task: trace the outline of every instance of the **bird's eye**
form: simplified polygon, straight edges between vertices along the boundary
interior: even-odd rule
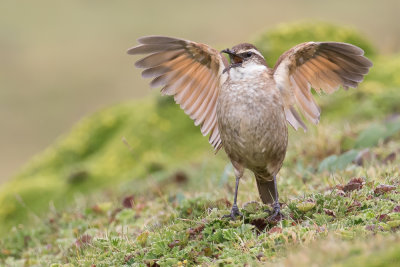
[[[253,53],[251,52],[247,52],[246,55],[247,58],[252,56]]]

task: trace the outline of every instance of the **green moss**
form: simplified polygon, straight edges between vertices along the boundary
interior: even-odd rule
[[[400,262],[400,246],[397,244],[392,244],[395,245],[387,250],[382,250],[372,253],[368,256],[364,255],[357,255],[347,260],[343,263],[343,266],[358,266],[375,267],[398,266]]]
[[[148,172],[153,172],[177,165],[188,158],[195,157],[202,151],[211,150],[206,138],[203,138],[191,120],[181,111],[177,105],[165,104],[149,100],[126,103],[103,110],[84,119],[67,134],[45,151],[36,157],[13,179],[0,188],[0,232],[6,231],[12,226],[27,220],[31,214],[39,215],[48,208],[48,203],[52,202],[57,206],[62,206],[72,200],[75,194],[89,192],[97,189],[116,185],[120,181],[135,179],[142,176]]]
[[[244,217],[236,221],[230,221],[221,217],[229,211],[229,203],[220,197],[227,187],[216,188],[211,184],[204,182],[199,186],[193,178],[185,188],[193,196],[180,202],[178,197],[179,186],[162,186],[170,183],[169,175],[164,173],[159,179],[150,178],[136,181],[137,187],[129,190],[130,194],[134,194],[133,207],[123,206],[124,200],[117,201],[110,192],[100,194],[102,202],[85,198],[76,202],[77,206],[63,209],[61,213],[56,210],[49,214],[49,220],[44,220],[32,230],[23,226],[13,229],[12,233],[0,243],[4,249],[0,255],[9,265],[15,264],[18,258],[22,258],[27,265],[46,265],[69,262],[74,265],[89,266],[95,262],[98,266],[121,265],[128,263],[145,264],[156,263],[162,266],[187,262],[186,265],[203,264],[239,264],[248,263],[252,265],[276,261],[283,258],[290,249],[302,247],[310,242],[321,241],[329,234],[335,236],[337,243],[347,246],[353,242],[357,244],[349,250],[341,251],[342,258],[327,254],[324,262],[365,262],[365,253],[371,253],[370,249],[362,246],[360,238],[374,238],[386,236],[397,230],[390,228],[385,229],[381,227],[380,214],[387,214],[395,219],[398,213],[389,213],[395,206],[392,200],[396,198],[397,191],[392,191],[384,195],[369,197],[379,181],[367,180],[363,187],[343,196],[338,194],[336,189],[322,189],[315,193],[288,199],[282,209],[285,218],[277,224],[267,220],[268,213],[263,210],[269,207],[247,203],[242,210]],[[391,251],[384,252],[381,248],[375,262],[384,262],[397,259]],[[256,192],[247,190],[255,187],[253,179],[250,185],[243,182],[241,198],[250,193],[253,199],[258,196]],[[195,178],[199,168],[191,168],[187,173]],[[196,190],[206,192],[195,198]],[[320,255],[322,259],[325,252],[320,248]],[[313,203],[304,210],[305,204]],[[155,190],[162,188],[163,192]]]

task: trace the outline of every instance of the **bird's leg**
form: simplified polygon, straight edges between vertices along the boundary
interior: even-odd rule
[[[272,205],[273,209],[271,213],[270,211],[270,216],[267,218],[272,221],[276,221],[276,222],[281,220],[283,216],[280,211],[279,197],[278,194],[277,186],[276,175],[274,177],[274,181],[275,193],[273,207]]]
[[[241,176],[242,178],[243,172],[244,170],[242,166],[235,162],[231,162],[233,163],[236,180],[235,190],[234,197],[234,202],[232,206],[230,214],[228,215],[222,216],[225,218],[227,217],[233,219],[231,220],[235,220],[237,216],[243,216],[240,212],[238,207],[237,204],[237,199],[239,183]]]
[[[231,211],[229,215],[225,215],[222,217],[231,218],[233,220],[235,220],[237,216],[243,216],[240,212],[238,207],[237,204],[237,199],[238,189],[239,185],[240,177],[237,176],[236,178],[236,182],[234,198],[234,202],[232,206]]]
[[[231,211],[231,215],[238,216],[236,215],[242,216],[242,214],[241,214],[237,205],[237,199],[238,189],[239,185],[240,177],[236,177],[236,184],[235,188],[234,201]]]

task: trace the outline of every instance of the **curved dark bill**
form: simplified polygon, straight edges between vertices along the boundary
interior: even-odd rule
[[[229,49],[225,49],[220,51],[222,52],[220,53],[225,53],[229,55],[231,60],[231,62],[236,63],[242,63],[243,61],[243,57],[238,54],[237,54],[233,52]]]
[[[225,49],[220,51],[222,52],[220,53],[225,53],[233,57],[236,56],[236,57],[240,57],[240,56],[236,54],[229,49]]]

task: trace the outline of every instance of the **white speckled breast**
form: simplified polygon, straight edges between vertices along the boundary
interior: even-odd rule
[[[275,82],[269,74],[266,66],[258,64],[252,64],[245,67],[237,67],[229,69],[229,76],[225,83],[222,85],[217,104],[217,118],[222,142],[227,154],[232,160],[242,164],[247,168],[256,172],[264,172],[274,175],[278,172],[281,166],[285,155],[287,144],[287,125],[280,93],[276,87]]]

